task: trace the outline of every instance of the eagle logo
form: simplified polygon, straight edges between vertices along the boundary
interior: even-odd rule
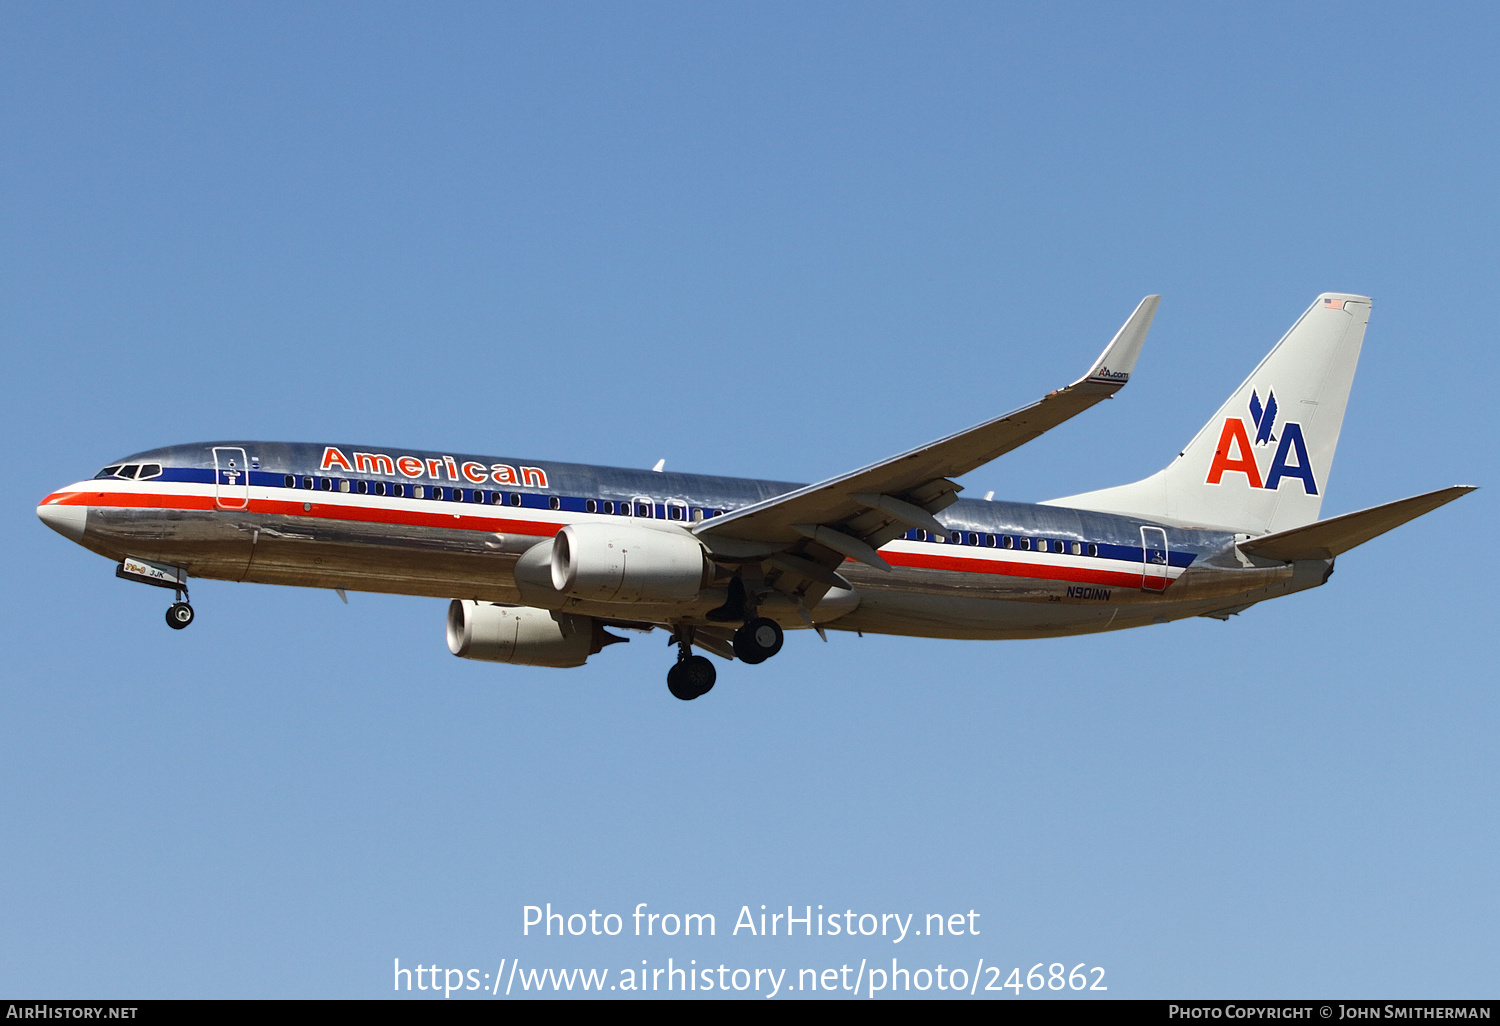
[[[1249,405],[1250,412],[1257,429],[1255,444],[1260,445],[1276,440],[1272,432],[1277,412],[1277,403],[1274,395],[1274,391],[1270,392],[1263,409],[1257,393],[1253,390]]]

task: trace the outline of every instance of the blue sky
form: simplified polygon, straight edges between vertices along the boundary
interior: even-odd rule
[[[121,454],[214,437],[329,440],[814,481],[1019,406],[1078,375],[1144,293],[1165,296],[1135,379],[1121,396],[965,479],[970,492],[1032,501],[1133,480],[1165,464],[1319,291],[1370,293],[1376,303],[1323,515],[1338,514],[1454,483],[1493,483],[1496,261],[1496,13],[1487,5],[469,5],[9,5],[0,10],[0,424],[10,445],[0,738],[0,993],[42,996],[384,996],[393,960],[450,967],[714,964],[819,968],[899,956],[903,965],[1103,965],[1112,996],[1493,996],[1500,907],[1493,601],[1480,578],[1495,517],[1490,488],[1342,557],[1330,586],[1217,620],[1026,644],[796,634],[769,664],[725,667],[713,695],[691,704],[667,696],[662,635],[614,647],[575,672],[470,664],[445,652],[442,601],[201,582],[191,631],[168,632],[160,599],[36,522],[35,501]],[[904,913],[980,911],[981,936],[903,941],[724,937],[742,904]],[[721,936],[704,941],[521,937],[523,905],[716,913]]]

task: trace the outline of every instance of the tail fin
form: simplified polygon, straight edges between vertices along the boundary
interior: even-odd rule
[[[1258,535],[1302,526],[1317,521],[1371,307],[1369,297],[1327,293],[1319,296],[1239,388],[1169,466],[1142,481],[1047,501],[1049,505],[1127,514]]]

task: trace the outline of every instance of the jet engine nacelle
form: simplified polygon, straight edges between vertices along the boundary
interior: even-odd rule
[[[559,613],[527,606],[510,606],[456,599],[450,603],[447,618],[447,643],[452,654],[464,658],[536,666],[564,668],[582,666],[589,656],[598,652],[606,645],[627,640],[608,633],[594,618]]]
[[[711,566],[699,541],[691,533],[675,528],[650,528],[627,524],[573,524],[562,529],[553,539],[550,568],[553,586],[559,593],[589,601],[666,603],[689,602],[696,598],[711,574]]]

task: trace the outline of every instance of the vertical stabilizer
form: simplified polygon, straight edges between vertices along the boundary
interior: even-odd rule
[[[1304,526],[1318,518],[1371,306],[1369,297],[1326,292],[1318,298],[1170,465],[1143,481],[1047,501],[1051,505],[1134,515],[1257,535]]]

